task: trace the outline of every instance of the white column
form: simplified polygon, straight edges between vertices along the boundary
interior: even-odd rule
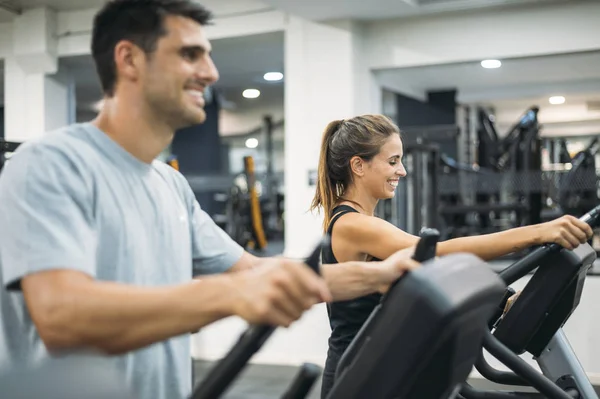
[[[322,215],[313,215],[308,211],[315,192],[315,186],[309,185],[309,172],[317,170],[322,134],[327,124],[332,120],[346,118],[365,113],[381,113],[381,91],[363,56],[363,35],[361,26],[353,22],[343,21],[327,24],[317,23],[290,16],[285,33],[285,216],[286,220],[285,237],[285,255],[292,257],[305,257],[321,235]]]
[[[24,141],[43,135],[47,131],[66,125],[74,121],[75,99],[73,79],[66,74],[58,71],[56,28],[56,13],[44,7],[25,11],[13,23],[13,50],[5,60],[5,99],[5,140]]]

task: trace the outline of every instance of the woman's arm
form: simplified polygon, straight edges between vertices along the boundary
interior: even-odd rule
[[[572,249],[585,242],[592,236],[593,232],[589,225],[572,216],[567,215],[549,222],[535,225],[520,227],[492,234],[465,237],[448,240],[438,244],[438,255],[460,252],[472,253],[484,260],[491,260],[531,246],[549,243],[557,243],[567,249]],[[414,245],[418,242],[419,238],[403,231],[385,220],[356,213],[352,213],[343,216],[336,223],[334,228],[337,245],[370,255],[383,260],[397,251]]]

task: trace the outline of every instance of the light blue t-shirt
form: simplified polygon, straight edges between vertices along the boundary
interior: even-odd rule
[[[224,272],[240,259],[243,251],[200,207],[187,181],[179,172],[158,160],[148,165],[134,157],[92,124],[84,123],[64,128],[22,145],[0,173],[0,350],[0,370],[22,364],[34,364],[49,357],[26,308],[18,283],[23,276],[47,269],[66,268],[82,271],[97,279],[141,286],[171,285],[189,282],[194,275]],[[190,336],[184,335],[111,359],[138,399],[184,399],[192,392]]]

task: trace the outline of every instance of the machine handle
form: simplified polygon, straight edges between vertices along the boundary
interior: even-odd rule
[[[228,387],[243,369],[249,360],[260,348],[270,336],[275,331],[276,327],[269,325],[256,325],[248,328],[240,337],[235,345],[228,353],[209,373],[202,383],[198,385],[190,399],[215,399],[221,396]],[[305,261],[305,262],[315,273],[320,274],[319,261],[322,247],[328,242],[328,238],[323,238],[313,251]]]
[[[590,227],[595,228],[599,226],[600,214],[600,205],[598,205],[590,211],[588,212],[580,218],[580,220],[590,225]]]
[[[551,243],[553,244],[545,245],[533,251],[518,261],[514,263],[500,272],[499,276],[504,280],[507,285],[511,284],[518,280],[537,267],[539,262],[540,261],[553,252],[558,252],[564,248],[556,243]],[[600,219],[600,205],[599,205],[580,217],[579,219],[594,228],[598,227]]]
[[[302,364],[302,366],[294,381],[287,391],[282,397],[282,399],[303,399],[307,397],[311,389],[321,373],[321,368],[315,364],[309,363]]]
[[[440,234],[438,230],[430,228],[423,228],[420,233],[420,239],[416,247],[415,252],[412,259],[418,262],[424,262],[433,258],[436,256],[437,243],[439,242]]]

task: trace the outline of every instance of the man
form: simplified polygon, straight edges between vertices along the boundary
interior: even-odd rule
[[[288,326],[317,302],[347,299],[383,289],[416,263],[404,260],[408,254],[400,253],[383,262],[369,264],[358,262],[322,267],[323,279],[301,263],[280,259],[259,259],[243,251],[202,211],[183,175],[155,159],[172,140],[175,130],[205,121],[203,91],[218,79],[203,26],[209,22],[210,13],[190,0],[116,0],[106,4],[95,17],[92,38],[92,52],[104,94],[104,106],[95,121],[69,126],[22,145],[0,176],[0,277],[5,288],[0,295],[0,369],[39,362],[54,353],[64,355],[70,351],[91,350],[110,355],[136,396],[142,399],[183,399],[191,393],[189,334],[221,318],[236,315],[249,322]]]

